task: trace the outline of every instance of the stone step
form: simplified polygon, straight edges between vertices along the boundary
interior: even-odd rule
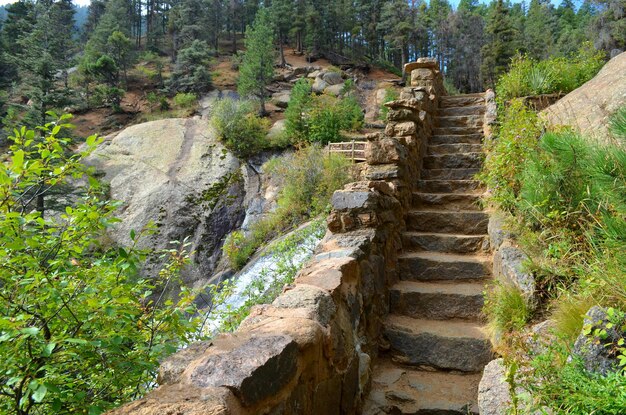
[[[484,115],[485,111],[485,105],[472,105],[474,106],[451,107],[438,109],[437,116],[449,116],[472,115]]]
[[[407,252],[400,254],[398,258],[399,274],[400,280],[407,281],[439,281],[462,280],[477,280],[486,278],[490,276],[492,271],[490,258],[485,255],[467,255],[425,251],[420,252]]]
[[[432,193],[453,193],[460,192],[465,193],[482,194],[481,182],[477,180],[420,180],[418,183],[418,188],[420,191]]]
[[[435,118],[435,125],[439,127],[482,127],[483,123],[483,117],[479,115],[454,115],[452,116],[439,116]]]
[[[452,135],[432,135],[428,143],[432,145],[445,144],[481,144],[484,136],[482,131],[478,132],[469,134],[460,135],[456,134]]]
[[[480,168],[484,158],[484,153],[480,152],[473,153],[448,154],[436,155],[429,155],[424,157],[423,162],[423,168],[428,169],[441,169],[448,168],[452,169],[465,168]]]
[[[484,97],[484,93],[479,93],[475,94],[470,94],[451,96],[444,96],[439,98],[439,108],[466,107],[480,105],[484,105],[485,101]]]
[[[414,192],[413,197],[412,204],[414,208],[434,209],[438,209],[454,211],[463,210],[480,210],[481,208],[479,203],[481,199],[481,195],[468,193],[469,194],[459,193],[430,193]]]
[[[429,145],[427,148],[427,154],[432,155],[450,154],[467,153],[473,153],[482,152],[483,148],[482,144],[477,144],[461,143],[459,144],[449,144]]]
[[[472,169],[423,169],[421,172],[421,178],[425,180],[431,179],[448,180],[469,180],[473,178],[476,174],[480,172],[480,169],[476,168]]]
[[[414,210],[407,213],[406,217],[407,225],[407,229],[412,231],[427,232],[453,233],[471,235],[481,235],[487,233],[488,216],[485,212],[463,211],[458,212],[437,210],[431,211],[422,211]]]
[[[384,324],[384,333],[391,347],[392,359],[396,362],[413,366],[470,372],[480,371],[493,357],[490,342],[478,323],[455,320],[449,320],[443,321],[437,320],[415,319],[407,316],[389,315]]]
[[[476,127],[466,126],[457,126],[455,127],[435,127],[433,130],[433,135],[439,136],[440,135],[466,135],[483,134],[483,127],[481,126]]]
[[[403,249],[415,251],[430,251],[456,253],[461,254],[478,252],[487,249],[488,235],[464,235],[418,232],[404,232],[402,235]]]
[[[481,373],[454,373],[438,371],[424,371],[398,365],[393,363],[390,359],[382,358],[373,367],[371,391],[364,404],[363,415],[399,414],[446,415],[478,415],[477,397]]]
[[[390,287],[390,313],[412,317],[438,320],[455,319],[476,320],[480,319],[484,302],[483,292],[484,282],[429,282],[401,281]]]

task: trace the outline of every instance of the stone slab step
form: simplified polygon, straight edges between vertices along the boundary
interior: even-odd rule
[[[474,153],[447,154],[437,155],[429,155],[424,157],[423,162],[423,168],[428,169],[441,169],[448,168],[452,169],[463,168],[480,168],[483,162],[484,156],[483,152],[478,152]]]
[[[485,105],[473,105],[471,106],[442,108],[437,111],[437,116],[449,116],[472,115],[484,115],[485,111]]]
[[[440,97],[439,102],[439,108],[463,107],[480,105],[485,103],[484,94],[483,92],[478,94],[470,94],[451,96],[446,96]]]
[[[487,233],[488,215],[484,212],[462,211],[457,212],[436,210],[432,211],[420,211],[414,210],[407,213],[406,217],[408,230],[414,231],[425,232],[453,233],[471,235],[481,235]]]
[[[481,373],[469,373],[465,374],[436,371],[424,371],[394,364],[390,359],[382,358],[373,367],[371,391],[364,404],[363,415],[399,414],[406,415],[410,414],[453,415],[478,415],[477,397]]]
[[[479,115],[453,115],[451,116],[439,116],[435,118],[435,125],[439,127],[482,127],[483,123],[483,117]]]
[[[427,148],[427,154],[432,155],[450,154],[467,153],[475,153],[482,152],[483,148],[482,144],[475,144],[461,143],[459,144],[447,144],[429,145]]]
[[[431,209],[438,209],[454,211],[465,210],[481,210],[480,202],[481,198],[481,194],[463,193],[434,193],[414,192],[413,197],[412,204],[414,208],[419,209],[423,208],[428,210]]]
[[[481,315],[484,302],[483,292],[484,288],[484,282],[429,282],[401,281],[390,287],[390,313],[417,318],[423,318],[439,320],[456,319],[470,319],[479,320]]]
[[[398,259],[400,280],[409,281],[439,281],[462,280],[476,280],[483,279],[490,276],[492,271],[490,258],[485,255],[473,254],[475,255],[467,255],[425,251],[420,252],[406,252],[399,255]]]
[[[432,145],[443,144],[481,144],[484,136],[482,131],[479,132],[461,135],[457,134],[432,135],[428,143]]]
[[[395,315],[389,315],[384,324],[384,333],[391,347],[392,359],[396,362],[413,366],[470,372],[480,371],[493,357],[490,342],[478,323],[454,320],[437,320],[415,319],[410,317]]]
[[[450,180],[468,180],[473,178],[476,174],[480,172],[480,169],[476,168],[472,169],[421,169],[421,178],[425,180],[431,179]]]
[[[421,180],[417,182],[419,191],[434,193],[454,193],[458,192],[467,193],[480,194],[483,192],[480,181],[474,180]],[[475,173],[470,174],[466,175],[472,177]]]
[[[487,249],[488,245],[488,235],[463,235],[420,232],[403,232],[402,237],[403,249],[415,251],[426,251],[445,252],[462,254],[478,252]]]
[[[457,126],[455,127],[435,127],[433,130],[433,135],[439,136],[442,135],[466,135],[483,134],[483,127],[481,126],[476,127],[466,126]]]

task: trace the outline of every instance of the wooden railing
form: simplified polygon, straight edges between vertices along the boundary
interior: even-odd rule
[[[355,163],[360,162],[366,162],[365,154],[365,150],[366,142],[362,141],[357,141],[353,140],[348,142],[329,143],[327,149],[329,155],[332,153],[341,154]]]

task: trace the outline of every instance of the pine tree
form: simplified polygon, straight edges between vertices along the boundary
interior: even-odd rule
[[[462,92],[477,92],[483,89],[480,73],[481,63],[481,51],[484,41],[484,22],[482,17],[477,12],[478,7],[475,0],[462,0],[456,12],[450,16],[451,40],[451,48],[450,61],[448,65],[446,74],[456,88]]]
[[[545,59],[551,55],[553,50],[554,28],[553,9],[550,4],[540,0],[531,0],[529,9],[527,15],[525,29],[525,48],[529,56],[538,59]]]
[[[489,86],[493,87],[499,76],[503,74],[507,69],[511,59],[515,52],[513,42],[514,31],[512,29],[507,7],[504,5],[503,0],[497,0],[486,27],[486,32],[488,40],[482,50],[482,54],[483,60],[481,68],[481,73],[484,83]]]
[[[274,59],[275,52],[273,42],[271,41],[274,37],[269,13],[267,9],[262,9],[258,13],[253,25],[246,30],[245,45],[246,49],[240,69],[240,74],[238,82],[238,90],[241,95],[246,96],[251,95],[259,99],[261,108],[259,113],[264,116],[266,114],[265,103],[267,96],[266,86],[272,81],[274,74]]]
[[[382,10],[381,19],[378,25],[378,30],[382,33],[384,38],[389,43],[391,51],[400,52],[400,63],[401,68],[408,61],[409,45],[414,25],[412,13],[406,0],[393,0],[385,4]]]

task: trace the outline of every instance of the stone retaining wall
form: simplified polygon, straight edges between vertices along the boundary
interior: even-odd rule
[[[154,415],[161,414],[207,415],[246,414],[359,414],[362,402],[368,391],[372,361],[376,359],[382,320],[388,311],[388,288],[397,278],[397,256],[401,248],[401,232],[404,228],[404,213],[410,206],[413,187],[417,182],[427,139],[432,130],[432,121],[438,106],[437,97],[445,92],[435,60],[421,59],[407,66],[413,86],[403,89],[399,100],[389,103],[389,122],[384,133],[369,134],[361,181],[352,183],[334,194],[332,200],[333,209],[328,218],[328,233],[317,248],[315,256],[298,274],[295,281],[272,304],[256,306],[235,333],[222,335],[208,342],[194,344],[169,358],[161,367],[159,379],[160,387],[141,399],[116,410],[112,414]]]

